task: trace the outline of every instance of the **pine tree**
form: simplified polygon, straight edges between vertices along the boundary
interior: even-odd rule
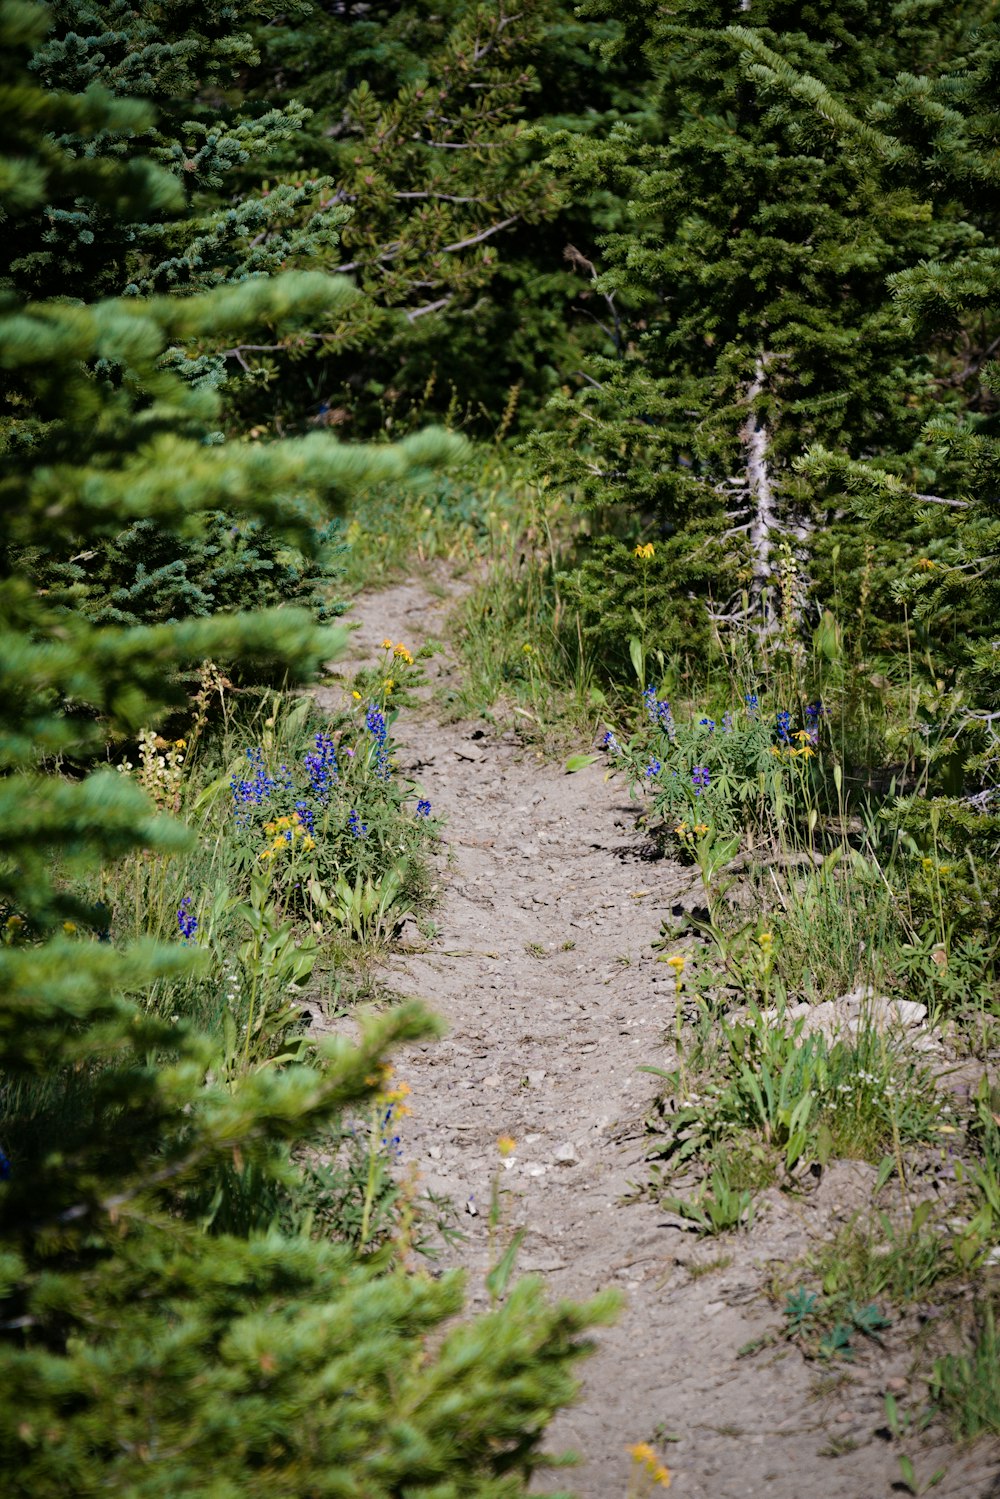
[[[117,940],[102,914],[73,892],[81,873],[140,851],[163,858],[189,841],[185,828],[160,816],[130,779],[96,768],[107,734],[151,723],[176,693],[177,669],[208,655],[277,656],[301,680],[335,649],[339,637],[298,608],[134,627],[97,622],[57,592],[38,592],[26,563],[35,547],[98,546],[133,519],[181,537],[217,507],[261,515],[280,532],[304,533],[296,492],[333,507],[356,486],[454,455],[455,439],[431,432],[398,447],[346,448],[324,432],[274,445],[217,442],[218,392],[183,377],[183,350],[341,308],[356,294],[344,283],[316,274],[260,279],[183,298],[28,299],[9,284],[0,294],[0,362],[4,408],[0,434],[0,1157],[0,1451],[8,1493],[23,1495],[354,1495],[371,1499],[414,1491],[499,1498],[523,1493],[547,1418],[572,1392],[571,1368],[587,1325],[609,1308],[547,1307],[536,1283],[524,1282],[492,1316],[442,1331],[461,1306],[460,1282],[387,1269],[292,1223],[261,1218],[244,1233],[205,1233],[198,1208],[228,1173],[251,1178],[292,1204],[302,1179],[301,1149],[344,1109],[370,1098],[387,1046],[433,1031],[424,1011],[404,1006],[367,1025],[360,1042],[319,1045],[311,1062],[228,1075],[216,1045],[186,1022],[168,1023],[143,1001],[151,983],[179,983],[199,967],[197,948]],[[76,157],[66,142],[152,127],[148,111],[96,89],[79,95],[41,88],[26,64],[47,23],[35,4],[0,3],[0,206],[10,222],[34,216],[75,180],[97,206],[165,214],[178,202],[176,179],[147,158]]]
[[[286,424],[305,408],[315,420],[350,421],[363,430],[373,422],[411,422],[411,410],[460,410],[469,425],[492,434],[516,385],[520,413],[529,418],[596,337],[592,319],[574,315],[574,306],[590,297],[564,252],[590,230],[599,205],[570,203],[543,159],[546,122],[586,131],[638,107],[636,87],[624,68],[598,58],[593,46],[616,29],[615,23],[580,22],[567,0],[531,0],[513,7],[504,0],[445,0],[445,4],[371,5],[362,12],[312,13],[261,34],[262,63],[255,73],[254,96],[267,101],[280,83],[313,111],[302,131],[279,142],[274,164],[281,175],[330,178],[351,215],[342,227],[343,257],[329,265],[350,274],[380,313],[379,338],[347,357],[333,330],[303,350],[289,380],[274,388],[275,407]],[[281,352],[249,360],[272,374]],[[253,391],[244,386],[244,412],[252,410]]]
[[[1000,444],[997,437],[998,367],[994,359],[1000,327],[1000,266],[994,244],[998,230],[995,85],[1000,59],[1000,32],[992,18],[971,29],[966,44],[953,59],[924,75],[901,75],[873,113],[881,137],[892,145],[871,163],[887,194],[901,177],[919,184],[926,201],[951,209],[961,230],[942,258],[914,263],[892,278],[890,289],[897,318],[924,347],[934,375],[936,407],[911,452],[854,460],[848,452],[814,444],[804,466],[810,475],[847,499],[869,535],[894,539],[900,563],[892,591],[894,603],[905,607],[932,651],[938,670],[965,683],[982,707],[992,710],[1000,683],[994,625],[1000,605],[1000,571],[994,561],[1000,536],[995,500],[1000,484]],[[859,125],[840,100],[835,117],[842,132],[857,137]]]
[[[870,169],[871,149],[894,149],[864,117],[900,72],[947,51],[960,33],[960,18],[941,4],[925,8],[898,27],[886,28],[883,7],[856,0],[821,9],[784,0],[753,0],[749,7],[685,0],[666,15],[641,4],[624,6],[625,45],[644,51],[657,71],[657,123],[651,140],[625,128],[598,142],[555,141],[555,159],[579,186],[596,178],[614,185],[631,207],[627,230],[606,236],[598,286],[632,314],[620,349],[590,366],[587,383],[558,404],[573,437],[543,444],[539,462],[556,481],[571,483],[589,506],[619,506],[651,529],[657,553],[643,575],[665,646],[705,639],[705,600],[715,622],[738,624],[750,615],[769,629],[779,612],[779,592],[794,613],[804,602],[796,582],[821,512],[796,460],[817,440],[850,454],[911,448],[932,395],[920,345],[896,314],[887,283],[892,274],[945,248],[956,231],[948,205],[929,213],[917,185],[903,176],[886,195],[884,179]],[[850,148],[813,99],[783,85],[754,55],[754,47],[777,49],[829,96],[848,101],[866,141]],[[632,567],[623,548],[605,539],[602,554],[583,579],[598,617],[610,604],[600,578],[612,569],[617,587]]]

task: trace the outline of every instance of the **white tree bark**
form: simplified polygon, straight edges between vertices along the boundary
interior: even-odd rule
[[[750,592],[752,606],[760,608],[765,590],[770,586],[773,570],[772,557],[778,520],[769,466],[769,436],[766,426],[752,407],[764,389],[766,373],[766,356],[760,355],[756,361],[754,378],[747,390],[748,417],[741,434],[746,454],[745,472],[751,512],[749,535],[753,560],[753,578]],[[767,608],[768,618],[773,618],[773,605]]]

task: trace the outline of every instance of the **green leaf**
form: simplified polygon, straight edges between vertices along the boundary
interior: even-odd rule
[[[515,1234],[510,1244],[498,1262],[486,1277],[486,1287],[492,1299],[501,1300],[515,1267],[517,1255],[527,1229],[521,1228]]]
[[[597,761],[600,757],[596,754],[591,753],[589,754],[578,754],[570,756],[567,760],[564,768],[567,773],[572,773],[586,768]]]
[[[642,641],[637,637],[631,637],[629,644],[629,655],[641,688],[645,688],[645,651]]]
[[[880,1161],[876,1180],[875,1191],[876,1195],[883,1188],[893,1173],[896,1166],[896,1162],[894,1156],[888,1155]]]

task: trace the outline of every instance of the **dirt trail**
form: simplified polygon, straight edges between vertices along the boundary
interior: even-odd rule
[[[414,1090],[404,1145],[426,1185],[458,1204],[467,1238],[449,1257],[467,1267],[474,1305],[480,1304],[487,1261],[486,1211],[500,1134],[515,1136],[518,1148],[504,1179],[509,1224],[527,1226],[519,1268],[543,1273],[553,1296],[584,1297],[611,1283],[626,1292],[624,1313],[583,1367],[582,1399],[552,1428],[550,1450],[575,1447],[584,1464],[565,1479],[583,1499],[624,1499],[630,1442],[655,1439],[673,1474],[672,1493],[691,1499],[762,1495],[775,1499],[887,1499],[900,1475],[895,1450],[875,1433],[882,1424],[885,1381],[909,1373],[906,1353],[867,1354],[833,1379],[783,1344],[740,1360],[738,1349],[774,1330],[780,1320],[760,1293],[770,1274],[850,1216],[866,1168],[835,1167],[807,1200],[769,1196],[751,1233],[700,1242],[654,1204],[621,1201],[644,1176],[642,1118],[657,1086],[640,1064],[670,1065],[673,976],[650,949],[660,922],[690,883],[689,871],[666,861],[647,863],[634,827],[635,811],[620,784],[606,782],[601,763],[569,776],[481,724],[441,725],[429,699],[457,670],[441,655],[432,661],[426,707],[401,719],[402,763],[447,821],[437,938],[393,961],[385,978],[393,990],[425,998],[450,1026],[446,1039],[399,1058],[398,1069]],[[360,626],[343,672],[372,662],[385,635],[415,648],[443,633],[450,601],[412,582],[358,600],[353,616]],[[919,1475],[948,1470],[935,1494],[960,1499],[1000,1496],[998,1455],[910,1448]],[[539,1491],[562,1486],[554,1474]]]

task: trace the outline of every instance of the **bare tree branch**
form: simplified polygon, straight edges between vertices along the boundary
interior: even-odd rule
[[[450,304],[453,299],[450,294],[435,301],[411,310],[406,313],[407,320],[411,323],[423,316],[442,309]]]

